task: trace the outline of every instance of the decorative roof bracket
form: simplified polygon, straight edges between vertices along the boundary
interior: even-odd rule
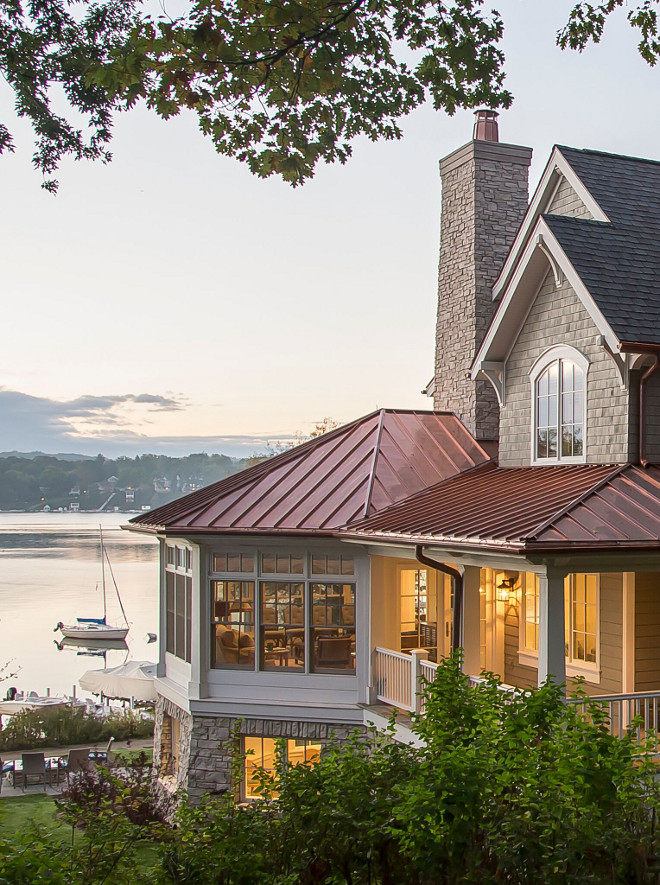
[[[624,354],[614,351],[604,336],[599,336],[596,343],[601,346],[614,362],[619,374],[621,389],[624,390],[628,389],[629,384],[630,370],[629,354]]]
[[[538,234],[536,238],[536,244],[541,250],[548,260],[552,269],[555,281],[556,288],[559,288],[563,282],[564,277],[560,267],[551,251],[548,247],[542,234]]]
[[[505,367],[504,362],[488,361],[484,361],[480,367],[479,375],[488,380],[492,385],[496,393],[500,408],[504,406],[505,396]]]

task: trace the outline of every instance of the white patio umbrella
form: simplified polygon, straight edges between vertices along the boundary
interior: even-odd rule
[[[147,701],[152,701],[156,699],[154,680],[157,665],[149,661],[129,661],[121,665],[111,668],[86,671],[79,680],[79,684],[82,689],[96,694],[102,694],[106,697],[116,699]]]

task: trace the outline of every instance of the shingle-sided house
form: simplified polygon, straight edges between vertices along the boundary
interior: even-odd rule
[[[588,692],[612,699],[613,714],[623,723],[630,698],[657,703],[660,690],[660,465],[660,308],[660,163],[556,146],[529,205],[526,181],[532,150],[498,142],[495,114],[479,111],[473,140],[441,161],[442,218],[436,363],[432,384],[435,411],[381,410],[133,520],[132,527],[161,538],[161,611],[155,763],[162,777],[187,788],[193,797],[232,788],[248,799],[254,790],[249,765],[272,762],[276,738],[283,738],[291,761],[313,760],[332,733],[340,741],[350,729],[386,720],[388,708],[416,709],[419,674],[431,679],[436,662],[460,644],[467,673],[495,670],[506,684],[528,688],[550,677],[563,683],[582,676]],[[241,784],[230,784],[231,741],[251,751]]]

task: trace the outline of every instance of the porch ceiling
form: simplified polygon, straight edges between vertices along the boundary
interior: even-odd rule
[[[439,484],[364,520],[357,521],[350,526],[351,534],[373,537],[408,537],[412,540],[504,547],[520,551],[566,550],[660,547],[660,467],[642,469],[635,466],[585,465],[508,468],[498,468],[491,463]]]

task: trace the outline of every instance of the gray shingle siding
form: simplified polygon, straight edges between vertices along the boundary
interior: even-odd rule
[[[581,218],[592,219],[592,215],[577,194],[567,179],[563,178],[555,193],[547,210],[548,214]]]
[[[611,359],[597,342],[598,330],[568,283],[556,289],[552,273],[548,272],[508,359],[506,366],[506,395],[500,418],[500,464],[506,467],[527,465],[532,461],[531,443],[532,397],[529,373],[534,363],[545,350],[556,345],[570,345],[581,351],[590,361],[587,395],[587,460],[592,463],[623,463],[629,459],[631,446],[628,417],[629,396],[627,391],[621,389],[618,372]]]

